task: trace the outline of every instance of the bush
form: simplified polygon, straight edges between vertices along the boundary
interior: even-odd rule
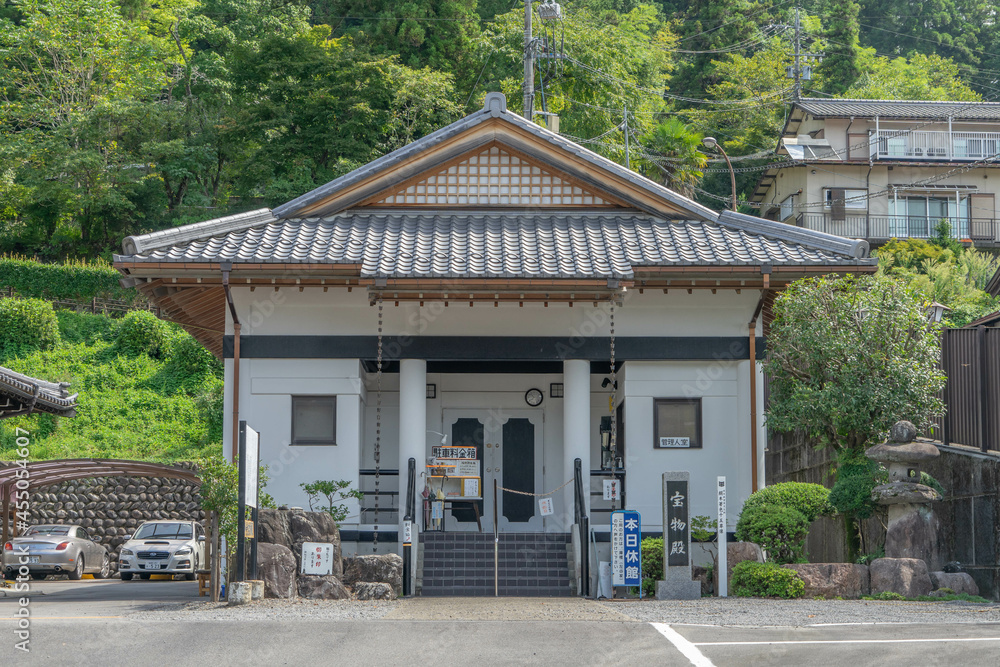
[[[760,563],[752,561],[743,561],[733,568],[731,592],[736,597],[776,597],[789,599],[801,597],[804,592],[805,586],[804,582],[797,573],[792,570],[783,568],[774,563]]]
[[[116,342],[120,351],[128,355],[133,356],[144,353],[153,358],[161,358],[168,338],[168,326],[149,311],[132,311],[121,320],[116,330]]]
[[[221,373],[221,363],[193,337],[186,333],[182,333],[170,339],[169,350],[169,361],[176,371],[188,376],[200,378],[209,373]]]
[[[663,567],[664,549],[664,538],[644,538],[641,542],[642,576],[642,584],[643,594],[647,596],[655,596],[656,582],[664,579]]]
[[[113,341],[115,332],[115,321],[105,315],[79,312],[62,309],[55,311],[63,344],[92,344],[99,340]]]
[[[888,480],[887,472],[878,463],[867,458],[864,453],[852,450],[844,450],[839,456],[836,481],[830,493],[830,504],[839,512],[850,517],[863,520],[872,516],[877,507],[872,497],[874,487]]]
[[[782,506],[794,509],[803,514],[809,522],[814,521],[818,516],[832,514],[834,509],[829,500],[830,491],[821,485],[817,484],[792,482],[786,482],[765,487],[751,494],[744,504],[742,511],[758,506]]]
[[[763,505],[759,504],[742,510],[737,526],[736,535],[737,540],[754,542],[767,552],[768,560],[779,564],[799,562],[804,562],[804,542],[810,523],[806,516],[794,508],[778,505]]]
[[[0,357],[17,356],[37,350],[49,350],[58,346],[60,342],[59,324],[54,311],[50,303],[36,299],[5,299],[0,300]]]
[[[122,288],[119,282],[122,275],[108,263],[101,261],[92,262],[69,260],[62,263],[42,263],[23,257],[5,256],[0,258],[0,286],[11,287],[19,294],[26,297],[88,301],[93,298],[122,300],[131,303],[141,303],[144,299],[137,290]]]

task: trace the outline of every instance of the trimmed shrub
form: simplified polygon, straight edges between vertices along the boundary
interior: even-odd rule
[[[0,356],[6,357],[19,355],[37,350],[52,350],[60,344],[59,324],[54,311],[50,303],[37,299],[5,299],[0,300]]]
[[[664,544],[663,538],[644,538],[641,542],[642,574],[642,581],[643,595],[654,596],[656,591],[656,582],[663,580],[664,576],[663,570]]]
[[[861,452],[846,449],[838,457],[837,479],[830,493],[830,503],[838,512],[856,519],[867,519],[873,515],[877,507],[872,497],[874,487],[887,481],[888,475],[885,469],[876,462],[869,459]]]
[[[119,282],[121,274],[105,261],[68,260],[61,263],[42,263],[25,257],[11,256],[1,256],[0,261],[0,286],[11,287],[19,294],[26,297],[88,301],[92,298],[121,300],[131,303],[141,303],[144,299],[137,290],[122,288]]]
[[[127,355],[134,356],[144,353],[153,358],[161,358],[168,338],[168,326],[149,311],[132,311],[121,320],[116,330],[116,343],[120,351]]]
[[[801,562],[805,562],[804,553],[804,542],[808,532],[810,522],[806,516],[794,508],[778,505],[771,506],[758,504],[744,509],[741,513],[736,532],[737,540],[754,542],[766,551],[768,560],[779,564]]]
[[[783,568],[774,563],[760,563],[752,561],[744,561],[734,566],[731,584],[731,592],[734,596],[743,597],[774,597],[790,599],[801,597],[805,589],[805,583],[798,574],[792,570]]]
[[[809,483],[787,482],[765,487],[751,494],[743,506],[743,510],[762,505],[791,507],[804,515],[809,522],[814,521],[818,516],[831,514],[835,511],[829,500],[830,491],[821,485]]]

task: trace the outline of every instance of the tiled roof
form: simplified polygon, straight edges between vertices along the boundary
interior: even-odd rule
[[[9,417],[21,414],[26,414],[30,411],[51,413],[63,416],[75,416],[76,394],[70,395],[67,390],[69,383],[53,383],[35,379],[0,366],[0,418]]]
[[[827,99],[804,98],[795,104],[805,111],[817,117],[844,117],[873,118],[877,116],[884,118],[919,119],[933,119],[953,117],[974,120],[1000,120],[1000,102],[914,101],[883,100]]]
[[[354,210],[326,218],[275,220],[159,248],[115,261],[194,262],[360,264],[362,277],[631,277],[637,267],[686,265],[835,264],[854,263],[867,256],[867,244],[803,230],[791,226],[727,212],[716,221],[677,221],[626,212],[572,212],[428,211]]]

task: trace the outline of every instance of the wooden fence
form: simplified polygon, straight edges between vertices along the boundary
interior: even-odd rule
[[[948,378],[943,397],[947,410],[946,416],[938,420],[936,432],[945,445],[956,444],[975,447],[983,451],[1000,451],[1000,329],[980,326],[973,329],[948,329],[944,331],[942,343],[942,366]]]
[[[147,301],[132,302],[121,300],[93,298],[89,300],[45,299],[56,308],[72,310],[79,312],[90,312],[94,314],[100,313],[113,316],[120,315],[136,310],[146,310],[160,316],[159,308]],[[0,298],[12,298],[20,296],[9,286],[5,286],[0,289]]]

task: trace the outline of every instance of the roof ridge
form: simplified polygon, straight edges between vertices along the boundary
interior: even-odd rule
[[[804,228],[797,227],[783,223],[727,210],[718,214],[718,223],[727,226],[794,243],[802,244],[819,249],[846,255],[858,259],[868,258],[870,246],[866,240],[851,239]]]
[[[999,101],[975,101],[953,100],[905,100],[893,99],[839,98],[802,98],[797,102],[819,102],[828,103],[851,102],[874,103],[915,104],[941,104],[964,105],[1000,105]]]
[[[255,210],[154,232],[142,235],[128,236],[122,242],[124,255],[137,255],[147,251],[197,240],[220,234],[243,230],[276,219],[271,210],[267,208]]]

